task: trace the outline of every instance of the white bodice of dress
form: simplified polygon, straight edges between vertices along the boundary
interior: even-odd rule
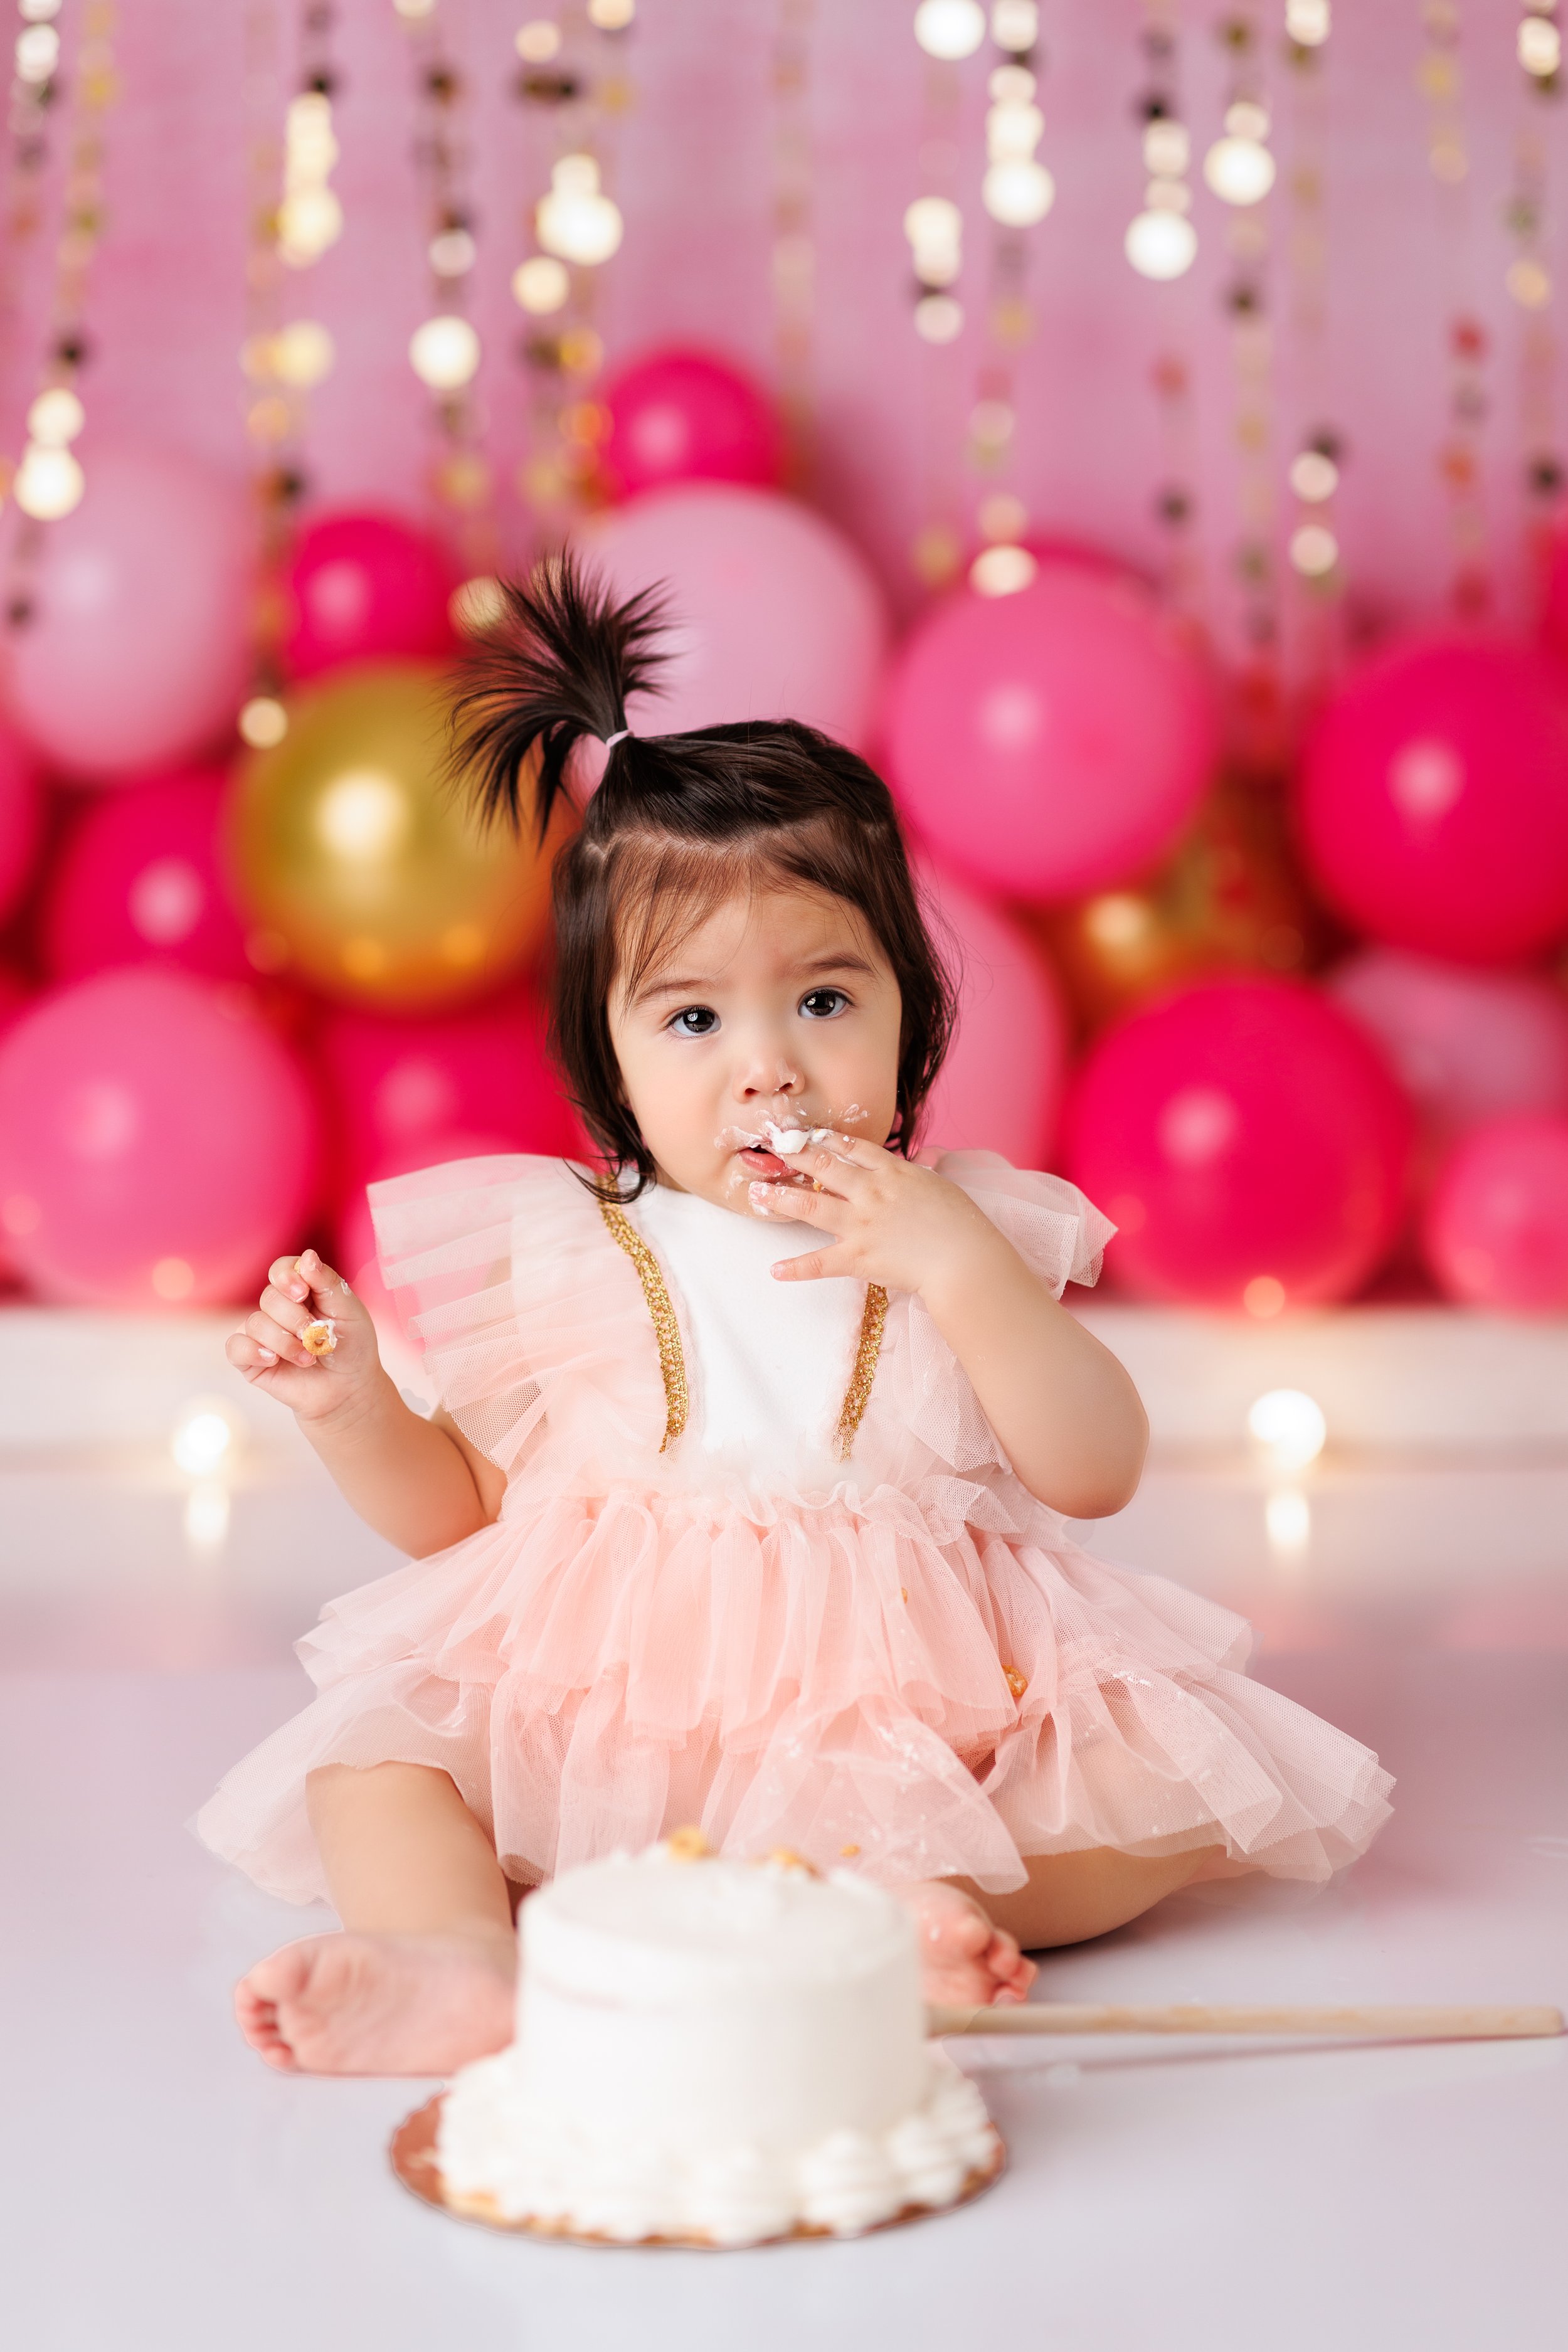
[[[808,1225],[745,1217],[691,1194],[653,1186],[628,1211],[660,1263],[679,1322],[691,1402],[686,1442],[741,1470],[795,1470],[828,1458],[854,1364],[866,1303],[865,1285],[847,1276],[781,1283],[770,1273],[773,1263],[823,1246],[823,1235]]]

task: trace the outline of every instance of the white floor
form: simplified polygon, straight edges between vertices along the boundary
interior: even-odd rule
[[[1076,2352],[1558,2352],[1568,2271],[1568,2043],[1368,2049],[1089,2042],[970,2048],[1013,2158],[1002,2185],[969,2211],[866,2241],[721,2256],[594,2252],[495,2239],[417,2207],[386,2172],[385,2137],[426,2086],[280,2080],[249,2059],[227,2018],[229,1985],[251,1957],[311,1924],[215,1865],[181,1826],[224,1766],[305,1695],[287,1646],[323,1598],[392,1562],[291,1447],[237,1452],[229,1487],[197,1494],[135,1415],[158,1381],[127,1365],[119,1420],[85,1448],[36,1423],[47,1373],[81,1402],[58,1360],[32,1390],[0,1354],[0,1999],[5,2034],[0,2323],[25,2352],[234,2352],[626,2346],[696,2352],[951,2347],[978,2336]],[[1320,1474],[1268,1540],[1267,1496],[1242,1462],[1167,1463],[1098,1549],[1187,1580],[1251,1614],[1266,1634],[1258,1672],[1372,1743],[1398,1778],[1395,1821],[1348,1882],[1307,1906],[1242,1915],[1184,1898],[1120,1936],[1047,1963],[1042,1992],[1124,1998],[1568,2000],[1568,1462],[1551,1445],[1526,1460],[1346,1461]]]

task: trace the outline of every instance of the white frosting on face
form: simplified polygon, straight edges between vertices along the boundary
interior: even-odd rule
[[[739,2245],[782,2235],[802,2221],[848,2236],[910,2207],[945,2204],[994,2156],[995,2139],[974,2086],[926,2042],[913,1923],[905,1908],[867,1880],[841,1872],[826,1880],[788,1866],[679,1859],[665,1846],[572,1870],[523,1904],[517,2042],[458,2074],[443,2106],[438,2158],[450,2192],[490,2197],[508,2220],[533,2219],[627,2242],[656,2235],[699,2236]]]

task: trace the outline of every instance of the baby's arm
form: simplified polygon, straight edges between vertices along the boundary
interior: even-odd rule
[[[287,1405],[349,1502],[373,1528],[416,1559],[441,1550],[495,1520],[505,1486],[504,1474],[468,1443],[442,1412],[427,1422],[406,1407],[380,1362],[372,1318],[345,1282],[311,1250],[274,1262],[258,1309],[226,1342],[227,1359],[250,1382]],[[318,1357],[302,1345],[300,1335],[314,1321],[330,1319],[335,1328],[335,1346]]]
[[[802,1162],[825,1188],[819,1192],[752,1183],[752,1207],[818,1226],[828,1247],[773,1267],[782,1279],[849,1274],[917,1293],[963,1368],[1017,1476],[1037,1498],[1071,1517],[1102,1517],[1124,1507],[1136,1489],[1148,1442],[1148,1423],[1134,1385],[1120,1361],[1068,1313],[967,1194],[945,1178],[862,1140],[837,1138]]]

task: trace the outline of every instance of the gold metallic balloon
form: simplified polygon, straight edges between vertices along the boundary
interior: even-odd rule
[[[500,825],[484,833],[443,773],[449,722],[441,670],[434,665],[401,663],[353,668],[314,684],[289,698],[288,731],[279,743],[249,758],[237,772],[230,807],[228,853],[236,890],[250,919],[247,950],[258,970],[289,975],[351,1003],[412,1011],[433,1010],[481,995],[528,960],[548,924],[549,856]]]
[[[1223,784],[1212,794],[1173,856],[1155,872],[1128,885],[1026,919],[1047,942],[1085,1024],[1091,1030],[1167,987],[1215,971],[1247,968],[1283,972],[1300,971],[1311,961],[1319,925],[1291,866],[1280,811],[1265,788],[1238,782]]]

